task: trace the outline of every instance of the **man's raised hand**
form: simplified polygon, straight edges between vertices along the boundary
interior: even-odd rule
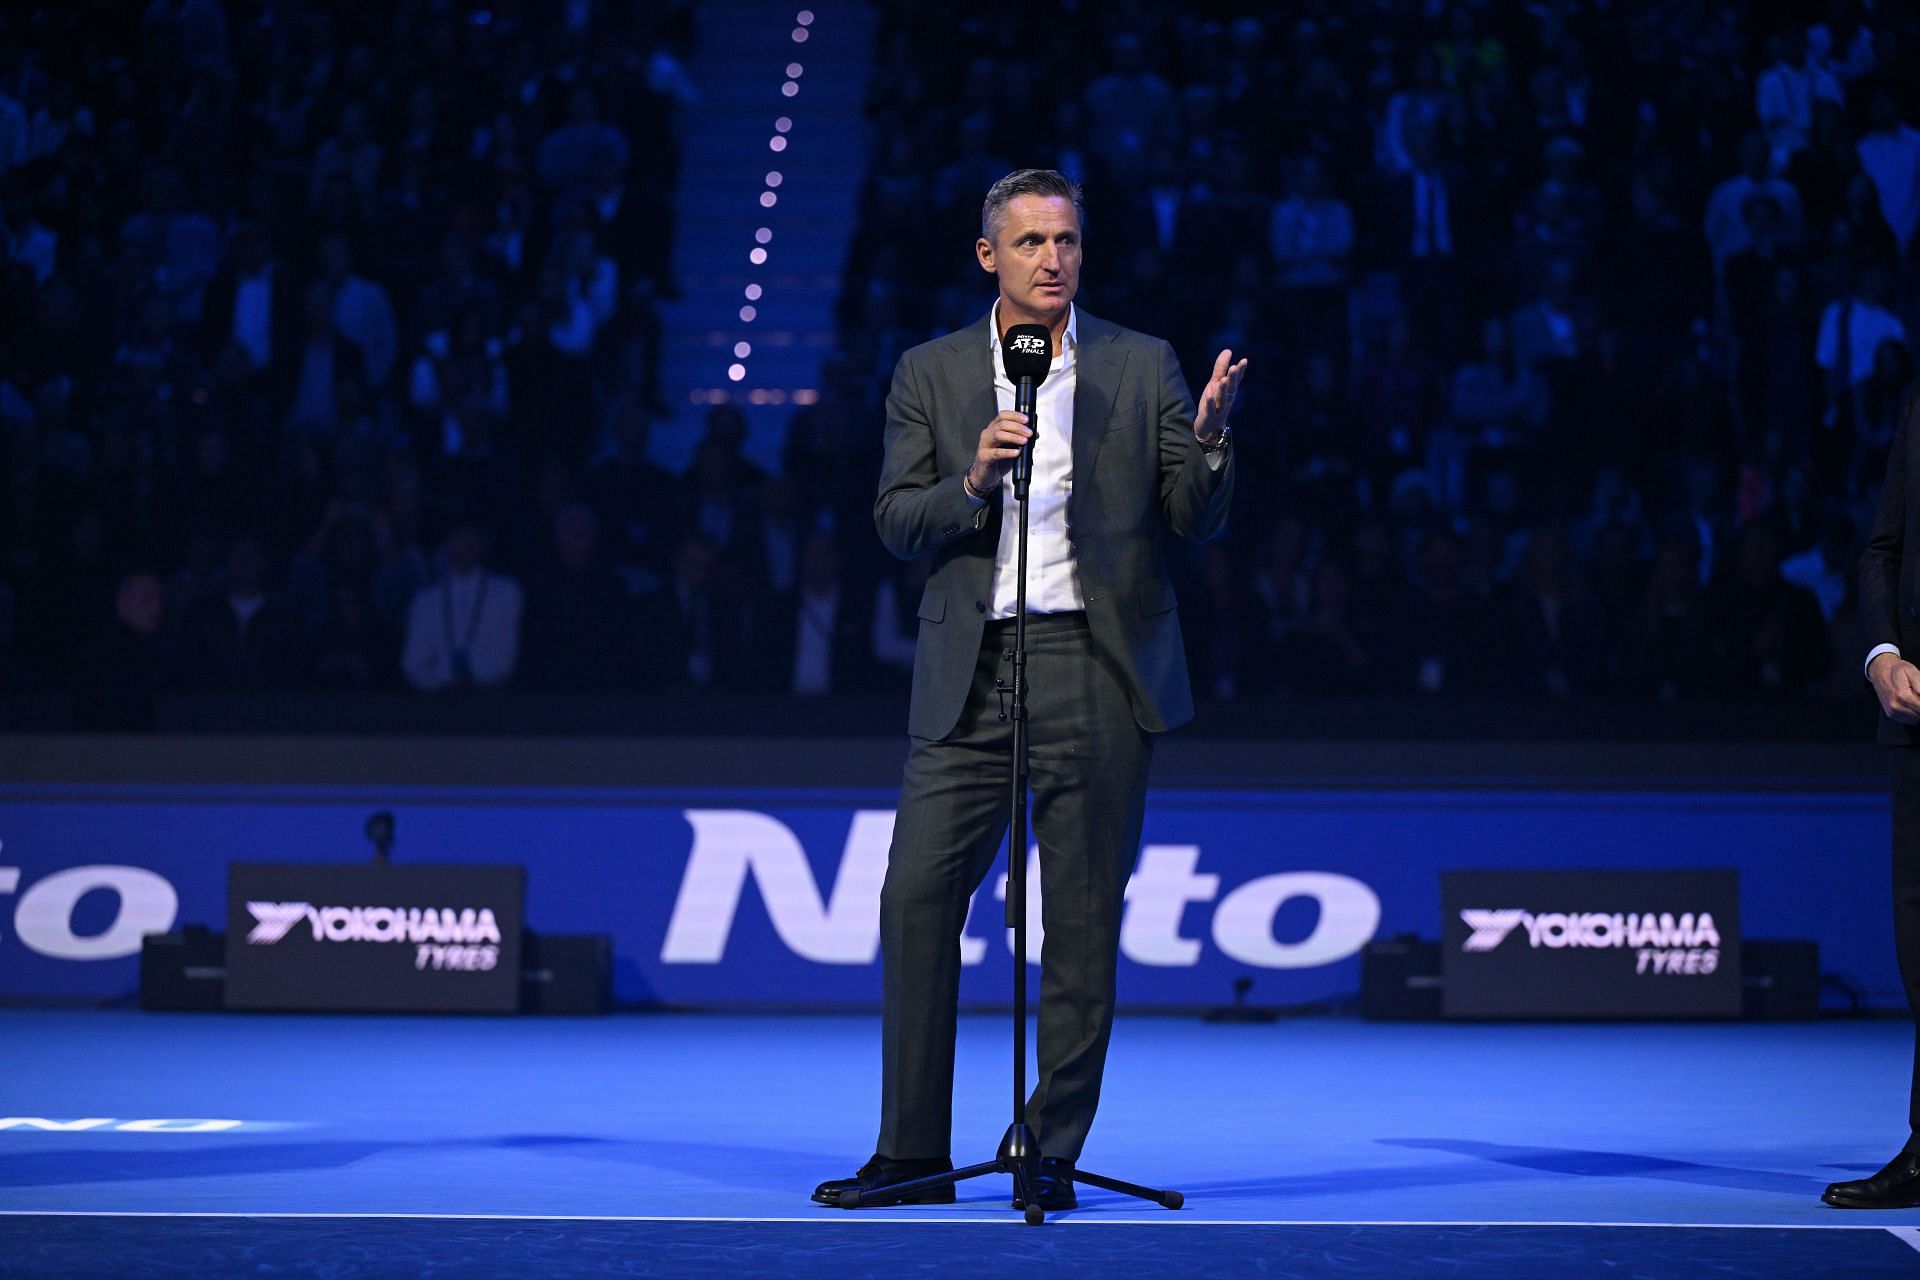
[[[1215,361],[1210,379],[1200,398],[1195,424],[1196,434],[1205,441],[1218,440],[1226,430],[1233,403],[1248,366],[1246,357],[1232,363],[1232,350],[1222,350]]]

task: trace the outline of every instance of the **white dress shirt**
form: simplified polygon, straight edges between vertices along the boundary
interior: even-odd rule
[[[1038,424],[1029,494],[1032,506],[1029,521],[1027,613],[1077,612],[1084,609],[1084,596],[1073,554],[1067,517],[1073,482],[1072,438],[1075,424],[1073,405],[1077,382],[1077,312],[1071,305],[1061,347],[1037,393]],[[1002,481],[1002,520],[993,577],[990,619],[1011,618],[1016,611],[1019,504],[1014,495],[1011,467]],[[997,299],[990,315],[990,346],[999,411],[1012,410],[1015,390],[1004,372]],[[1206,467],[1216,472],[1226,465],[1227,448],[1206,453]],[[986,503],[968,493],[968,502],[978,508]]]
[[[1037,424],[1029,498],[1027,612],[1033,614],[1084,610],[1083,593],[1069,538],[1067,511],[1073,483],[1072,439],[1074,427],[1074,398],[1077,385],[1077,316],[1070,303],[1066,328],[1047,377],[1037,390]],[[989,618],[1011,618],[1016,612],[1018,533],[1020,511],[1010,467],[1002,482],[1002,515]],[[990,338],[996,396],[1000,412],[1014,408],[1015,388],[1004,373],[997,299],[990,318]]]

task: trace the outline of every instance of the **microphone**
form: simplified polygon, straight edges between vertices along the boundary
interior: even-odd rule
[[[1027,415],[1029,428],[1033,433],[1015,461],[1013,472],[1015,498],[1025,502],[1031,476],[1033,445],[1038,433],[1037,388],[1048,377],[1052,355],[1051,332],[1045,325],[1028,323],[1011,326],[1003,335],[1002,344],[1004,369],[1015,390],[1014,411]]]

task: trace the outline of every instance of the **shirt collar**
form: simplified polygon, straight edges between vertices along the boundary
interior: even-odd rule
[[[1068,317],[1062,340],[1062,354],[1077,347],[1077,310],[1074,304],[1070,302]],[[990,350],[997,355],[1001,348],[1001,328],[998,322],[998,300],[997,296],[991,308],[989,318]]]

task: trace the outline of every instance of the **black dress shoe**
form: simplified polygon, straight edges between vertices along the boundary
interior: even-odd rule
[[[1032,1181],[1035,1198],[1040,1207],[1048,1211],[1057,1211],[1077,1208],[1077,1196],[1072,1178],[1073,1166],[1071,1161],[1056,1157],[1042,1157],[1037,1171]],[[1024,1210],[1024,1203],[1017,1193],[1011,1207]]]
[[[876,1153],[853,1177],[822,1182],[812,1193],[813,1202],[841,1208],[840,1192],[856,1189],[866,1191],[950,1171],[953,1167],[950,1158],[890,1159]],[[956,1198],[953,1186],[949,1184],[886,1203],[915,1205],[954,1203]]]
[[[1904,1150],[1878,1172],[1867,1178],[1830,1184],[1821,1197],[1826,1204],[1840,1208],[1869,1209],[1906,1208],[1920,1206],[1920,1152]]]

